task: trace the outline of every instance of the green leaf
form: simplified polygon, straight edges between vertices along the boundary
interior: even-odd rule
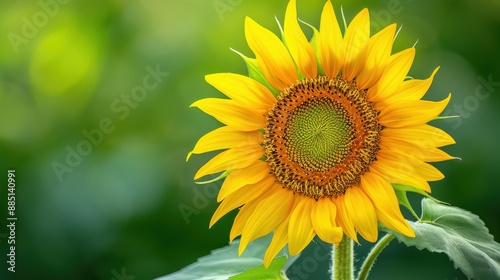
[[[484,222],[477,216],[465,210],[455,207],[440,204],[433,200],[424,198],[422,202],[422,212],[421,222],[409,222],[416,234],[416,238],[410,238],[388,229],[383,227],[383,229],[395,235],[399,242],[402,242],[408,246],[414,246],[420,250],[426,249],[432,252],[443,253],[447,254],[454,263],[455,267],[460,269],[468,278],[481,279],[500,279],[500,244],[494,241],[493,237],[485,226]]]
[[[273,260],[270,265],[267,269],[262,265],[248,270],[238,275],[230,277],[229,280],[252,280],[256,279],[267,280],[279,280],[288,279],[282,276],[282,269],[286,262],[286,256],[282,256]]]
[[[416,213],[412,207],[407,197],[406,191],[395,189],[395,193],[400,204],[406,207],[411,213],[415,218],[419,219],[418,215]]]
[[[407,197],[407,192],[412,192],[417,193],[431,199],[436,202],[439,203],[445,203],[443,202],[438,200],[433,197],[423,190],[415,187],[406,185],[398,184],[392,184],[399,202],[399,203],[407,208],[412,214],[415,218],[419,219],[418,216],[412,207]]]
[[[177,272],[155,279],[158,280],[190,280],[194,279],[201,280],[216,280],[229,279],[229,277],[240,274],[250,269],[263,265],[263,257],[272,237],[272,233],[250,243],[242,255],[238,258],[238,252],[239,240],[234,241],[232,244],[212,251],[211,254],[198,259],[198,261],[184,268]],[[283,272],[298,258],[298,255],[287,259],[287,248],[285,247],[277,256],[285,256],[286,263]],[[272,267],[279,266],[280,274],[282,265],[281,260],[277,262],[273,261]],[[256,279],[281,279],[279,278],[259,278]],[[239,278],[231,278],[234,279],[241,279]],[[250,279],[248,278],[240,278],[243,279]]]

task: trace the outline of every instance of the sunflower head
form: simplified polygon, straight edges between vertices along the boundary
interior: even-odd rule
[[[303,250],[316,235],[327,243],[338,244],[345,235],[357,241],[358,233],[366,240],[374,243],[378,237],[377,222],[408,236],[416,236],[401,213],[393,186],[404,185],[430,193],[429,181],[442,180],[443,174],[429,163],[453,158],[438,148],[455,142],[446,132],[427,124],[441,113],[449,102],[450,96],[439,102],[421,100],[431,84],[437,69],[426,80],[406,79],[415,55],[415,49],[411,48],[392,54],[392,47],[396,32],[396,24],[390,25],[370,37],[370,22],[368,8],[358,13],[343,32],[339,26],[333,7],[329,1],[324,5],[319,30],[313,27],[313,38],[307,39],[297,21],[296,2],[292,0],[287,7],[282,36],[283,40],[251,19],[245,19],[245,37],[256,58],[243,57],[251,71],[250,77],[228,73],[206,75],[207,82],[225,94],[229,99],[206,98],[192,104],[225,125],[202,137],[189,155],[218,150],[224,150],[199,169],[194,179],[221,172],[225,179],[218,196],[221,203],[211,221],[210,226],[231,210],[239,208],[230,235],[230,240],[241,235],[240,254],[252,240],[274,231],[273,238],[265,255],[266,266],[287,243],[292,256]]]

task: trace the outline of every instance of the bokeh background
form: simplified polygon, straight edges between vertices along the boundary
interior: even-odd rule
[[[43,0],[39,1],[0,1],[0,177],[3,181],[0,185],[0,279],[95,279],[114,280],[151,279],[174,272],[214,249],[226,245],[234,212],[209,230],[208,222],[216,207],[215,194],[218,183],[207,186],[196,186],[192,179],[197,169],[214,154],[194,156],[189,163],[185,162],[186,155],[201,135],[219,126],[216,120],[188,106],[197,99],[222,95],[204,82],[204,75],[217,72],[247,73],[243,61],[230,48],[252,55],[244,39],[244,17],[249,16],[275,32],[279,31],[274,16],[282,21],[287,1],[213,0],[78,1],[74,0]],[[395,43],[394,52],[412,46],[418,39],[416,59],[410,74],[417,78],[427,78],[436,66],[442,66],[426,98],[430,100],[442,100],[452,91],[453,97],[446,114],[463,116],[459,119],[437,121],[432,124],[446,129],[456,140],[457,144],[444,149],[464,160],[436,164],[448,178],[432,184],[434,197],[479,214],[498,242],[500,234],[500,186],[498,182],[500,153],[500,55],[500,2],[493,0],[416,1],[406,0],[356,1],[333,1],[339,20],[341,4],[348,22],[364,7],[370,8],[373,31],[394,21],[403,27]],[[384,252],[372,272],[372,279],[463,279],[461,272],[455,269],[446,256],[406,247],[394,241]],[[15,169],[17,177],[16,200],[16,274],[8,273],[6,264],[7,242],[7,169]],[[307,266],[301,273],[290,273],[290,279],[325,279],[329,262],[319,262],[317,268],[311,269],[310,259],[319,252],[312,245],[297,262],[297,266]],[[299,18],[318,27],[324,0],[305,1],[298,0]],[[364,242],[357,250],[357,259],[361,262],[370,246]],[[421,197],[411,196],[417,209]]]

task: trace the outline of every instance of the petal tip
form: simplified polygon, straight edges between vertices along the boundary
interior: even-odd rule
[[[434,70],[432,74],[433,77],[436,73],[437,73],[441,66],[437,66]]]
[[[192,151],[188,153],[186,158],[186,162],[188,162],[190,158],[193,153],[193,151]]]
[[[249,27],[249,25],[253,25],[257,24],[253,19],[248,16],[245,17],[244,25],[245,23],[245,28]]]
[[[199,107],[197,105],[197,104],[199,101],[200,100],[196,101],[189,106],[189,108]]]
[[[244,238],[243,237],[240,239],[240,243],[238,249],[238,256],[241,256],[246,248],[248,244],[248,242],[245,242]]]

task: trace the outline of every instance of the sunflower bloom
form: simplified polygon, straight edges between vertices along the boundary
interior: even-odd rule
[[[249,243],[262,236],[275,232],[264,257],[266,267],[287,243],[291,256],[301,252],[316,235],[324,241],[337,245],[345,235],[358,242],[358,234],[368,241],[375,242],[378,237],[378,222],[407,236],[414,237],[414,232],[402,215],[393,185],[400,184],[431,192],[428,182],[443,179],[443,174],[429,163],[447,160],[454,158],[438,148],[455,142],[447,133],[426,123],[439,116],[450,100],[450,96],[439,102],[421,100],[431,84],[437,69],[426,80],[406,79],[416,53],[413,47],[391,55],[397,25],[391,25],[370,37],[369,11],[365,9],[355,16],[343,33],[340,28],[331,3],[327,1],[322,12],[319,31],[313,27],[314,35],[311,41],[307,39],[298,23],[295,0],[291,0],[287,7],[282,36],[283,40],[251,19],[245,19],[245,37],[256,58],[243,57],[254,73],[251,77],[229,73],[206,75],[206,81],[226,95],[229,99],[206,98],[192,104],[225,125],[203,136],[188,155],[224,150],[201,167],[195,176],[195,180],[211,174],[223,172],[226,177],[217,198],[221,202],[210,223],[210,227],[223,216],[234,209],[240,208],[230,233],[230,241],[241,235],[239,254],[243,252]]]

